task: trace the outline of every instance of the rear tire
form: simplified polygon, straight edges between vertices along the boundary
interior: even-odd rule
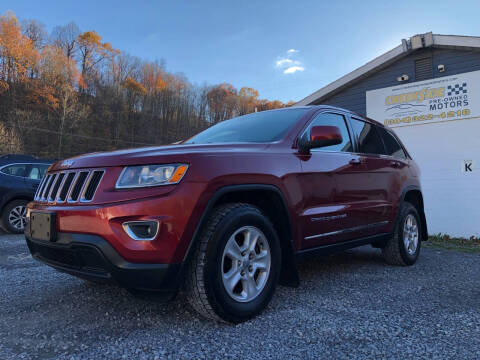
[[[25,200],[14,200],[7,204],[4,208],[2,214],[2,225],[3,229],[9,233],[15,234],[19,234],[24,232],[25,228],[26,214],[26,206],[29,202]]]
[[[382,253],[386,262],[393,265],[399,265],[404,266],[413,265],[417,260],[420,252],[421,244],[421,237],[422,231],[420,217],[416,208],[411,203],[403,202],[400,207],[398,218],[395,227],[393,237],[388,240],[385,247],[382,249]]]
[[[273,226],[267,217],[257,208],[249,204],[238,203],[222,205],[214,210],[196,243],[196,248],[186,276],[186,295],[187,299],[194,309],[204,317],[222,322],[239,323],[247,320],[259,314],[269,303],[273,295],[279,279],[281,263],[281,250],[278,237]]]

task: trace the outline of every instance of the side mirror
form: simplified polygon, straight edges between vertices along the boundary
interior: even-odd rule
[[[341,144],[343,140],[340,129],[336,126],[313,126],[310,130],[310,139],[306,141],[302,141],[299,145],[299,148],[303,151],[307,151],[313,148],[319,148],[334,145]]]

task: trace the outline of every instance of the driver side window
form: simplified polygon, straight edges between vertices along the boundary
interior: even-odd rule
[[[308,128],[302,137],[306,140],[310,138],[310,129],[314,126],[335,126],[340,129],[343,141],[340,144],[328,146],[316,149],[311,149],[312,152],[319,151],[344,152],[352,152],[353,148],[352,144],[344,116],[339,114],[331,113],[319,113],[310,124]]]

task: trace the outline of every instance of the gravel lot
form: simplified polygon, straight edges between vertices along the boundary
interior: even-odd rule
[[[256,319],[236,326],[221,325],[203,320],[190,310],[182,298],[167,304],[157,304],[136,299],[123,290],[112,286],[91,285],[38,263],[31,258],[22,236],[1,235],[0,243],[0,359],[85,359],[226,358],[336,358],[435,358],[480,359],[480,255],[424,248],[417,265],[407,268],[384,265],[379,250],[365,247],[333,256],[320,258],[301,264],[301,286],[296,289],[280,287],[268,309]]]

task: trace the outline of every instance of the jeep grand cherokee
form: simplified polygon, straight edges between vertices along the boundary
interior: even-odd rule
[[[83,155],[53,164],[39,187],[34,202],[28,204],[26,238],[32,256],[56,269],[92,281],[113,282],[140,296],[170,297],[182,289],[196,310],[206,317],[221,321],[237,323],[257,315],[270,302],[278,282],[293,286],[298,285],[297,260],[311,254],[325,254],[367,244],[380,248],[388,264],[413,265],[419,256],[421,241],[428,237],[418,167],[395,134],[379,123],[342,109],[324,106],[290,108],[255,113],[224,121],[177,145],[144,148]]]

